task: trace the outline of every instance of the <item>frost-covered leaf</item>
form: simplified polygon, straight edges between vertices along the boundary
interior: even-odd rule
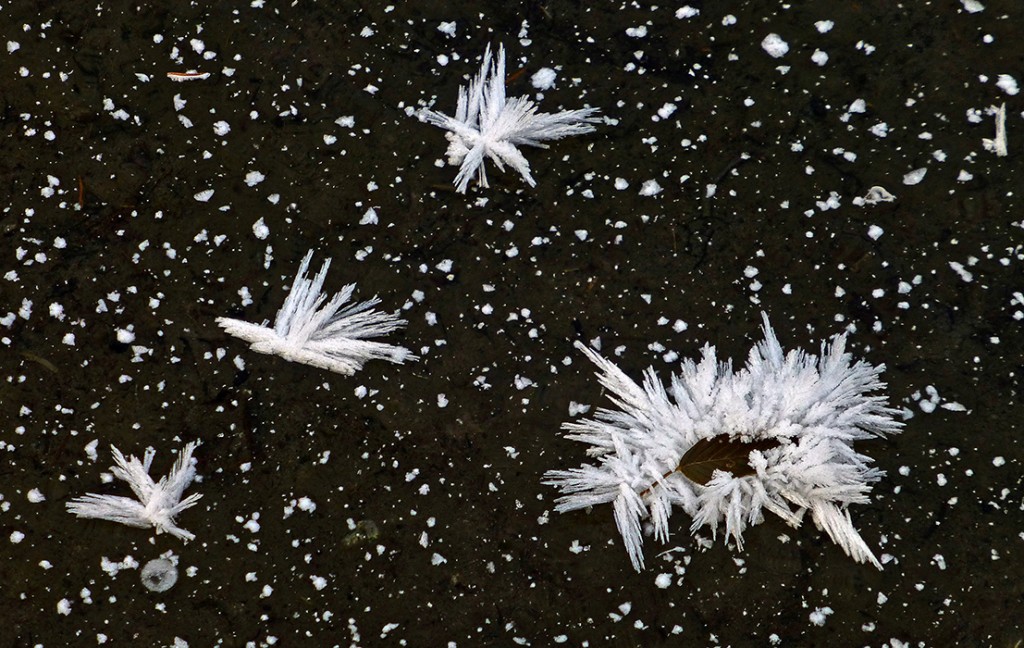
[[[766,451],[779,446],[776,440],[762,440],[747,442],[722,435],[699,440],[683,455],[676,470],[694,482],[704,486],[711,481],[716,470],[731,473],[733,477],[743,477],[755,474],[756,470],[749,462],[750,453],[755,450]]]

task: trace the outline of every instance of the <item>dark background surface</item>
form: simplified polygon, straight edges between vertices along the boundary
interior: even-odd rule
[[[998,73],[1023,79],[1019,3],[985,1],[986,11],[968,15],[958,3],[693,3],[701,15],[677,20],[677,6],[551,1],[547,3],[340,3],[322,6],[222,2],[213,7],[127,3],[4,3],[0,57],[2,119],[0,269],[0,326],[0,645],[173,645],[176,636],[192,645],[535,645],[929,645],[1012,646],[1024,636],[1024,509],[1020,450],[1024,233],[1021,193],[1022,100],[995,86]],[[809,348],[849,326],[854,354],[885,365],[891,403],[913,413],[902,435],[862,446],[887,473],[871,504],[853,509],[854,525],[887,562],[884,572],[854,563],[809,523],[794,531],[773,518],[747,532],[744,552],[689,536],[687,516],[674,517],[672,545],[646,542],[647,571],[632,572],[609,508],[558,516],[541,474],[585,461],[584,448],[559,434],[571,403],[608,404],[572,340],[599,338],[631,376],[652,363],[663,376],[707,342],[741,364],[766,310],[784,346]],[[528,78],[541,67],[562,66],[542,110],[598,106],[609,120],[596,133],[525,151],[539,186],[490,168],[491,189],[455,195],[442,132],[408,115],[426,102],[448,112],[488,42],[508,49],[509,96],[534,93]],[[215,327],[214,317],[271,318],[307,249],[334,258],[328,289],[354,282],[411,321],[393,340],[424,356],[411,366],[374,363],[351,379],[252,353]],[[196,438],[202,500],[177,520],[198,538],[193,542],[66,514],[65,501],[87,492],[127,494],[124,484],[103,485],[111,442],[130,455],[157,447],[154,475],[165,473],[177,448]],[[145,562],[171,549],[181,562],[179,583],[162,595],[144,590],[134,569],[105,574],[100,560]],[[982,148],[994,120],[968,121],[968,111],[1007,103],[1010,156],[1000,159]],[[852,203],[876,184],[898,195],[896,202],[864,208]],[[790,43],[789,54],[774,60],[759,45],[773,31]],[[190,68],[212,73],[207,81],[173,84],[164,74]],[[378,526],[377,538],[349,534],[364,519]],[[313,512],[284,510],[301,496],[316,502]],[[904,187],[904,173],[926,166],[922,183]],[[664,188],[656,197],[637,194],[649,178]],[[651,119],[667,101],[678,107],[667,119]],[[456,21],[454,39],[437,30],[440,21]],[[252,226],[261,217],[271,233],[260,241]],[[95,439],[100,458],[90,462],[83,448]],[[816,48],[830,55],[824,67],[810,61]],[[131,327],[135,341],[121,344],[116,331]],[[251,188],[244,179],[253,170],[267,177]],[[654,585],[659,573],[673,574],[671,587]],[[358,224],[371,206],[380,222]],[[809,615],[830,607],[821,627]],[[845,113],[859,97],[867,112]]]

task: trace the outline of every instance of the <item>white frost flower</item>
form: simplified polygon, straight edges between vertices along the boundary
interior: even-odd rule
[[[506,164],[518,171],[531,187],[537,185],[530,172],[529,164],[516,145],[524,145],[547,148],[542,142],[594,131],[594,127],[588,124],[599,121],[594,115],[598,109],[588,108],[550,113],[538,113],[536,104],[526,96],[506,99],[505,82],[505,52],[500,45],[496,65],[492,65],[489,44],[485,51],[479,74],[470,81],[468,87],[460,87],[455,117],[450,117],[434,110],[424,109],[420,114],[421,119],[449,131],[446,136],[449,141],[447,152],[449,164],[461,166],[454,183],[458,192],[465,193],[471,178],[475,173],[482,188],[488,186],[484,164],[486,155],[503,171]]]
[[[723,521],[726,535],[742,550],[744,529],[763,520],[763,511],[774,513],[796,528],[806,512],[852,559],[882,567],[851,522],[848,505],[869,502],[870,485],[885,473],[869,466],[871,459],[855,451],[852,442],[898,432],[901,426],[881,395],[868,395],[886,386],[878,379],[885,366],[856,361],[845,350],[845,335],[838,335],[822,346],[820,357],[797,350],[784,353],[765,315],[763,329],[765,340],[751,350],[745,367],[734,372],[729,362],[719,362],[714,347],[706,345],[699,363],[688,359],[666,387],[649,367],[640,386],[607,359],[576,343],[600,369],[599,378],[618,409],[599,408],[594,418],[562,425],[571,439],[593,445],[587,452],[599,461],[576,469],[548,471],[544,483],[562,489],[555,509],[562,512],[613,502],[615,520],[635,570],[643,567],[641,520],[649,517],[656,540],[668,542],[670,510],[676,505],[692,517],[691,534],[708,525],[714,536]]]
[[[355,289],[355,284],[349,284],[327,301],[321,290],[331,261],[327,259],[312,280],[305,277],[314,251],[310,250],[304,258],[282,307],[276,315],[273,329],[266,320],[260,325],[224,317],[217,318],[216,322],[228,333],[250,343],[252,350],[262,353],[276,355],[288,360],[351,376],[368,360],[383,359],[399,364],[416,358],[407,348],[365,339],[386,335],[407,323],[396,314],[372,310],[381,301],[377,298],[347,305]]]
[[[80,517],[102,519],[142,528],[154,526],[158,533],[165,532],[186,540],[195,539],[193,534],[177,526],[174,521],[176,515],[195,504],[203,495],[194,494],[182,500],[182,495],[195,476],[192,454],[200,442],[190,442],[183,448],[169,474],[155,483],[148,473],[156,450],[148,447],[142,461],[132,455],[128,459],[113,445],[112,452],[116,465],[111,470],[114,476],[128,483],[138,499],[111,495],[88,494],[74,499],[66,504],[68,511]]]

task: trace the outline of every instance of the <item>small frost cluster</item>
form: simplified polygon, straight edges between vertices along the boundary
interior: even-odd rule
[[[538,113],[536,104],[526,96],[506,99],[504,48],[500,45],[496,64],[492,66],[490,45],[485,51],[480,71],[467,86],[460,87],[455,117],[425,108],[419,115],[422,120],[447,130],[446,136],[449,141],[447,152],[449,164],[461,166],[454,183],[458,192],[465,193],[471,178],[477,174],[480,186],[488,187],[484,163],[487,156],[503,171],[506,164],[518,171],[531,187],[536,185],[527,161],[516,145],[524,145],[547,148],[542,142],[594,131],[597,109],[588,108],[550,113]]]
[[[396,314],[372,310],[381,301],[375,298],[341,307],[350,301],[356,284],[349,284],[327,301],[322,289],[331,261],[327,259],[312,280],[306,276],[313,253],[311,249],[304,258],[282,307],[276,315],[273,329],[266,320],[260,325],[224,317],[217,318],[216,322],[228,333],[250,343],[250,348],[260,353],[278,355],[284,359],[351,376],[369,360],[382,359],[400,364],[417,358],[406,348],[366,339],[384,336],[407,323]]]
[[[169,474],[155,483],[148,473],[156,451],[148,447],[142,461],[132,455],[128,459],[113,445],[112,452],[116,465],[110,470],[115,477],[128,483],[138,499],[112,495],[87,494],[72,500],[66,504],[68,511],[80,517],[102,519],[142,528],[154,526],[158,533],[165,532],[185,540],[195,539],[193,534],[175,524],[174,519],[180,512],[192,506],[201,498],[202,494],[194,494],[182,500],[182,495],[195,476],[192,454],[200,442],[190,442],[181,450],[175,463]]]
[[[548,471],[544,482],[562,490],[556,509],[561,512],[612,502],[615,520],[635,570],[643,567],[641,520],[649,517],[657,540],[668,542],[671,509],[676,505],[692,517],[691,534],[708,525],[714,536],[723,521],[726,539],[732,538],[741,550],[745,528],[763,521],[763,511],[774,513],[796,528],[806,512],[852,559],[882,567],[852,524],[847,506],[869,501],[870,484],[881,478],[882,471],[869,467],[871,459],[855,451],[852,442],[898,432],[902,424],[894,420],[895,410],[886,406],[884,396],[868,394],[885,387],[878,377],[885,367],[854,360],[845,350],[845,334],[822,345],[820,357],[797,350],[785,354],[764,315],[764,341],[752,348],[745,367],[735,372],[729,362],[719,362],[714,347],[706,345],[699,363],[688,359],[666,388],[649,367],[640,386],[608,360],[576,343],[598,367],[600,380],[618,409],[599,409],[594,418],[562,425],[571,439],[591,444],[588,453],[599,461],[576,469]],[[745,477],[717,469],[706,486],[691,480],[677,470],[685,453],[698,442],[715,438],[736,440],[768,449],[750,449]]]

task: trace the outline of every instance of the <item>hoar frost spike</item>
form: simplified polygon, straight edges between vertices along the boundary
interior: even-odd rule
[[[112,495],[87,494],[72,500],[66,504],[68,511],[82,518],[102,519],[142,528],[154,526],[158,533],[165,532],[185,540],[194,540],[194,535],[176,525],[174,519],[180,512],[192,506],[201,498],[202,494],[194,494],[182,500],[182,495],[195,476],[192,454],[200,442],[190,442],[182,449],[170,472],[155,483],[148,473],[155,454],[154,448],[147,448],[142,462],[135,455],[127,458],[113,445],[112,452],[116,465],[110,470],[115,477],[128,483],[138,499]]]
[[[724,521],[725,533],[742,550],[744,529],[762,521],[764,510],[775,514],[796,528],[805,514],[854,560],[882,566],[852,524],[848,505],[869,502],[870,485],[885,473],[869,466],[871,459],[854,451],[853,442],[898,432],[901,426],[881,395],[870,395],[886,385],[878,379],[885,366],[856,361],[845,350],[845,334],[822,344],[820,357],[797,350],[784,353],[765,314],[763,328],[765,339],[751,350],[745,368],[734,371],[729,362],[719,362],[714,347],[706,345],[699,363],[688,359],[666,387],[650,367],[645,372],[640,386],[612,363],[578,342],[577,346],[597,365],[601,384],[608,390],[617,409],[600,408],[593,418],[563,424],[568,438],[590,444],[587,453],[598,461],[575,469],[548,471],[544,482],[562,490],[555,509],[564,512],[612,502],[615,521],[635,570],[643,569],[641,521],[649,517],[655,538],[665,543],[669,536],[669,518],[674,505],[692,517],[691,534],[707,525],[714,536]]]
[[[480,186],[488,187],[484,161],[488,156],[501,171],[506,163],[518,172],[531,187],[536,185],[528,162],[516,146],[521,145],[548,148],[541,142],[594,131],[592,124],[600,120],[594,116],[598,111],[594,107],[550,113],[538,113],[536,104],[527,97],[506,98],[504,48],[500,45],[496,64],[492,66],[490,45],[485,51],[480,71],[467,86],[460,87],[455,117],[427,109],[421,110],[421,119],[449,131],[446,136],[449,141],[447,152],[449,164],[461,166],[454,183],[458,192],[465,193],[473,174],[477,175]]]
[[[355,289],[355,284],[348,284],[328,301],[322,290],[331,259],[326,260],[312,280],[306,276],[313,253],[311,249],[304,258],[282,307],[276,315],[273,328],[267,320],[261,325],[224,317],[217,318],[216,322],[228,333],[249,343],[252,350],[262,353],[276,355],[288,360],[351,376],[369,360],[381,359],[400,364],[417,358],[407,348],[366,339],[384,336],[407,323],[396,314],[372,310],[381,301],[377,298],[347,305]]]

